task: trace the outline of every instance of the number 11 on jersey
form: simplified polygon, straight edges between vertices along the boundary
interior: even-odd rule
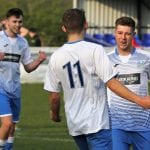
[[[80,65],[80,62],[78,61],[74,64],[73,65],[73,66],[71,66],[71,63],[70,62],[66,63],[63,67],[63,69],[67,68],[68,74],[70,85],[71,88],[75,88],[75,85],[72,72],[72,67],[74,68],[76,68],[78,72],[78,75],[81,87],[85,86],[84,85],[84,82],[82,73]]]

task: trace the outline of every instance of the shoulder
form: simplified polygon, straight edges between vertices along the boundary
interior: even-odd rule
[[[18,35],[19,40],[24,41],[22,42],[27,42],[26,38],[25,38],[22,36],[18,34],[17,37]]]
[[[95,48],[104,49],[102,45],[95,43],[86,41],[82,41],[83,44],[88,46],[91,47]]]
[[[144,50],[136,49],[136,51],[137,55],[142,56],[149,57],[150,59],[150,52]]]
[[[4,33],[1,29],[0,34],[1,35],[5,34]]]
[[[22,35],[17,35],[20,42],[26,45],[28,45],[28,43],[27,39],[21,36]]]
[[[0,31],[0,45],[3,45],[4,44],[5,45],[6,43],[8,44],[9,42],[7,35],[4,33],[4,31]],[[5,44],[4,43],[5,43]]]
[[[5,31],[0,31],[0,37],[2,38],[3,37],[7,37],[5,33],[3,32]]]
[[[113,49],[113,50],[107,53],[107,55],[109,58],[114,57],[114,56],[116,53],[115,49]]]
[[[101,56],[105,54],[106,52],[106,51],[102,45],[91,42],[85,41],[83,41],[83,47],[84,45],[85,49],[88,49],[86,50],[90,52],[88,53],[93,53],[95,55],[101,55]]]
[[[61,47],[57,49],[51,54],[50,59],[55,61],[56,60],[57,62],[57,57],[61,57],[61,56],[63,52],[62,53],[63,49],[62,47]]]

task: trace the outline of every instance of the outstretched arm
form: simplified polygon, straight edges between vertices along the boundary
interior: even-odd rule
[[[117,80],[114,78],[113,78],[106,83],[109,88],[115,93],[121,97],[133,102],[136,103],[141,106],[145,108],[150,108],[150,96],[146,96],[144,97],[137,95],[131,91]]]
[[[34,61],[27,65],[24,65],[24,67],[27,73],[28,72],[29,73],[35,70],[42,62],[46,60],[46,53],[41,51],[39,51],[38,58],[34,60]]]

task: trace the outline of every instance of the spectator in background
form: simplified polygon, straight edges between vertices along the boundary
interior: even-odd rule
[[[4,17],[0,22],[0,31],[4,30],[5,28],[6,30],[6,19]]]
[[[115,34],[117,45],[116,49],[108,54],[109,57],[114,67],[114,70],[118,71],[117,79],[123,83],[129,89],[139,95],[144,96],[148,95],[148,82],[150,79],[150,53],[142,50],[138,50],[132,46],[132,41],[135,35],[135,22],[132,18],[128,17],[121,17],[116,20],[115,29]],[[122,98],[111,92],[111,95],[109,95],[109,102],[111,115],[112,125],[113,149],[114,150],[129,150],[130,145],[132,145],[134,150],[150,150],[150,109],[144,109],[140,106],[127,100]]]
[[[19,34],[23,37],[27,37],[27,36],[29,32],[29,30],[27,28],[23,27],[20,28],[20,33]]]
[[[29,46],[38,47],[42,46],[41,45],[41,40],[38,34],[36,29],[34,28],[30,28],[28,33],[29,37],[28,38]]]
[[[139,48],[140,46],[136,41],[136,40],[133,36],[132,42],[132,46],[136,48]]]

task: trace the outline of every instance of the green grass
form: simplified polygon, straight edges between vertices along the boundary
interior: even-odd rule
[[[77,150],[77,148],[72,138],[68,133],[68,130],[66,126],[66,123],[63,106],[61,110],[62,119],[62,123],[55,123],[50,120],[49,115],[48,94],[47,92],[43,90],[43,85],[41,84],[23,84],[22,87],[22,110],[21,115],[20,122],[17,126],[15,137],[15,141],[14,148],[16,150]]]
[[[47,92],[43,90],[43,85],[41,84],[23,84],[22,87],[22,110],[21,115],[20,122],[17,127],[16,131],[14,149],[17,150],[77,150],[77,148],[72,138],[68,133],[68,129],[67,129],[65,117],[64,113],[63,104],[61,109],[62,121],[61,123],[55,123],[50,120],[49,115],[48,94]],[[150,89],[149,87],[149,91],[150,93]]]

